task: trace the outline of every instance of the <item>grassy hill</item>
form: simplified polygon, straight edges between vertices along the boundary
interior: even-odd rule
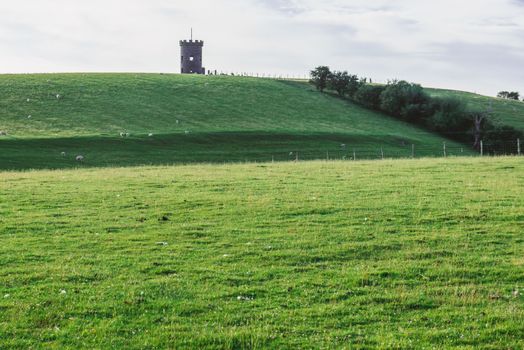
[[[0,130],[7,132],[8,136],[0,136],[0,169],[55,168],[76,167],[75,156],[80,154],[86,157],[84,166],[167,164],[187,162],[209,162],[286,160],[295,159],[298,150],[300,159],[339,158],[351,158],[355,149],[358,158],[381,158],[381,148],[386,157],[409,157],[415,143],[417,156],[442,155],[443,138],[421,129],[330,96],[319,94],[306,84],[265,79],[223,76],[193,76],[150,74],[43,74],[39,75],[0,75]],[[448,141],[448,153],[457,155],[473,153],[466,146]],[[130,138],[120,138],[120,132],[129,132]]]
[[[318,162],[234,165],[210,165],[20,172],[0,172],[0,246],[0,349],[45,347],[66,349],[95,348],[153,349],[158,348],[230,349],[251,348],[461,348],[518,349],[524,347],[524,260],[523,217],[524,195],[524,163],[518,158],[460,158],[446,159],[370,162]]]
[[[495,119],[503,123],[514,127],[520,130],[524,131],[524,102],[520,101],[509,100],[489,97],[473,93],[453,90],[435,89],[426,89],[432,96],[449,97],[454,97],[464,100],[470,108],[483,111],[492,110]]]

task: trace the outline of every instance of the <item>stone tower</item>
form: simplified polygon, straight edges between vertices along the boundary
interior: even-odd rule
[[[181,74],[205,74],[205,69],[202,63],[202,53],[204,42],[200,40],[188,40],[180,40],[181,54]]]

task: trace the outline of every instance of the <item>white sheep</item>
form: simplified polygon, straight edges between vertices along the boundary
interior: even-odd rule
[[[66,156],[66,152],[61,152],[61,156],[64,157]]]
[[[57,94],[56,97],[58,99],[60,99],[61,95],[59,94]]]
[[[28,115],[27,118],[30,119],[33,117],[30,115]]]
[[[76,161],[81,162],[83,162],[85,158],[83,157],[85,156],[79,155],[76,157]]]
[[[149,137],[153,137],[153,133],[149,133],[148,135]]]

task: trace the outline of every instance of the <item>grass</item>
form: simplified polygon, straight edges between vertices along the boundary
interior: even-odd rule
[[[0,246],[0,349],[33,348],[116,348],[139,349],[170,348],[218,349],[303,348],[458,348],[513,349],[524,348],[524,300],[523,217],[524,195],[524,163],[518,158],[452,158],[396,161],[356,162],[315,162],[88,169],[53,171],[0,172]]]
[[[513,126],[519,130],[524,131],[524,102],[490,97],[468,92],[452,90],[434,89],[427,89],[432,96],[449,97],[455,97],[464,100],[471,109],[483,111],[492,111],[494,119],[505,125]]]
[[[354,149],[358,158],[380,158],[382,149],[387,157],[411,157],[411,144],[416,144],[416,156],[441,156],[443,142],[447,141],[450,154],[474,155],[468,147],[445,139],[430,132],[330,96],[319,94],[306,84],[288,81],[226,76],[193,76],[158,74],[42,74],[38,75],[0,75],[0,130],[8,132],[8,136],[0,136],[0,169],[63,168],[76,167],[75,157],[79,154],[86,156],[85,166],[123,166],[201,162],[289,160],[291,152],[298,152],[306,159],[325,159],[328,153],[339,159],[352,157]],[[123,139],[118,135],[127,131],[132,137]]]

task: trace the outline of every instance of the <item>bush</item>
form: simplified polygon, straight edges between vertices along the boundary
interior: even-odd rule
[[[395,117],[410,121],[421,121],[431,115],[431,99],[429,95],[425,93],[420,85],[416,84],[412,84],[405,81],[393,81],[388,84],[380,97],[380,108],[385,112]]]
[[[442,133],[451,132],[465,133],[472,127],[472,119],[468,113],[466,104],[459,99],[453,98],[437,98],[432,101],[434,113],[427,120],[427,126],[434,130]]]
[[[488,122],[485,126],[485,131],[483,140],[486,148],[486,153],[490,153],[494,152],[499,153],[511,153],[512,150],[508,150],[510,144],[514,145],[517,139],[523,139],[523,133],[511,126],[495,124]]]
[[[383,85],[377,85],[365,84],[360,86],[354,95],[354,100],[358,103],[367,108],[378,110],[380,109],[380,97],[382,93],[387,87]]]

